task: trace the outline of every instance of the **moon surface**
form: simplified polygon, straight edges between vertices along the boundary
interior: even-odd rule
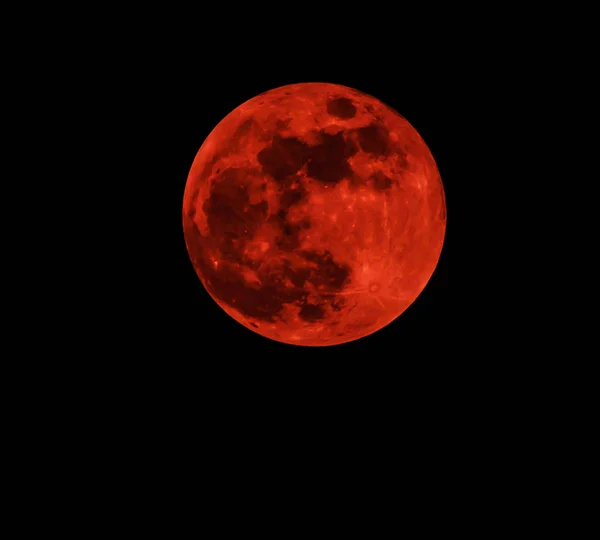
[[[440,174],[429,148],[413,126],[397,112],[372,96],[348,87],[325,83],[299,83],[276,88],[253,98],[234,109],[211,132],[196,155],[186,183],[183,204],[184,235],[191,262],[208,293],[227,314],[250,330],[276,341],[302,346],[328,346],[356,340],[383,328],[404,312],[423,290],[437,265],[444,239],[446,224],[445,196]]]

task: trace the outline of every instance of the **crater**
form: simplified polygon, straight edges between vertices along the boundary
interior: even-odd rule
[[[353,118],[356,114],[357,110],[353,103],[349,98],[340,97],[329,100],[327,104],[327,110],[328,114],[341,119],[348,119]]]
[[[362,150],[375,156],[383,156],[388,154],[390,145],[389,144],[388,132],[381,126],[376,124],[372,124],[357,129],[358,141]]]
[[[352,174],[352,169],[347,159],[357,152],[353,145],[347,143],[344,136],[344,132],[340,132],[336,134],[328,134],[321,131],[321,143],[311,148],[308,160],[307,174],[314,179],[326,184],[336,184]]]
[[[270,144],[258,153],[257,158],[262,168],[264,173],[269,175],[277,181],[282,182],[286,177],[299,171],[307,160],[308,156],[308,145],[296,137],[283,138],[279,134],[275,134]]]

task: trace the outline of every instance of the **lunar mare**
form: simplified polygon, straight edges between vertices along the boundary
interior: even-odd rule
[[[405,118],[375,98],[349,87],[323,83],[302,83],[277,88],[250,99],[228,114],[211,132],[196,155],[186,183],[183,205],[184,236],[191,262],[210,296],[236,321],[267,338],[290,344],[310,346],[333,345],[355,340],[379,330],[401,315],[423,290],[437,265],[444,239],[446,220],[444,189],[436,163],[424,140]]]

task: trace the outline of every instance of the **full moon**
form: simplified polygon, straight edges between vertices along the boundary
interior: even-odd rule
[[[188,253],[200,281],[217,304],[236,321],[260,335],[283,343],[306,346],[327,346],[353,341],[378,331],[400,316],[425,288],[437,265],[445,237],[446,211],[444,190],[439,171],[429,148],[414,127],[396,111],[370,95],[348,87],[325,83],[299,83],[276,88],[250,99],[233,110],[209,134],[194,159],[185,188],[183,200],[183,228]]]

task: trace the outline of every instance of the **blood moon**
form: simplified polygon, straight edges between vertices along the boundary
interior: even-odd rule
[[[186,183],[183,205],[183,222],[186,245],[194,268],[211,297],[236,321],[270,339],[295,345],[324,346],[352,341],[377,331],[398,317],[419,295],[435,270],[443,244],[446,222],[444,191],[438,168],[425,142],[405,118],[375,98],[349,87],[324,83],[300,83],[277,88],[256,96],[233,110],[212,130],[195,157]]]

